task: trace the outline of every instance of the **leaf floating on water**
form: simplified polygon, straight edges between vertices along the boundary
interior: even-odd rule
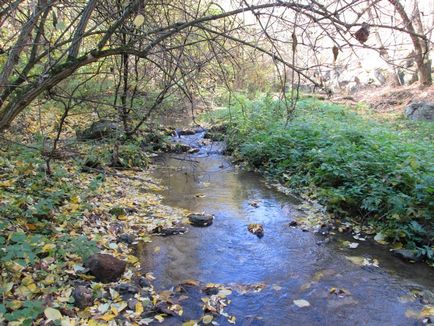
[[[213,320],[213,316],[211,315],[206,315],[202,318],[202,322],[205,324],[210,324]]]
[[[248,225],[248,231],[256,235],[260,238],[262,238],[264,235],[264,230],[263,225],[254,223]]]
[[[221,289],[218,293],[217,295],[222,298],[224,298],[232,294],[232,291],[229,289],[223,288],[225,289]]]
[[[199,193],[194,195],[196,198],[205,198],[206,196],[206,195],[202,193]]]
[[[307,300],[301,299],[297,299],[299,300],[294,300],[293,303],[297,306],[301,308],[308,307],[310,306],[310,304]]]
[[[181,325],[184,326],[197,326],[200,324],[198,324],[199,322],[195,320],[191,320],[186,322],[185,322]]]
[[[424,318],[429,317],[434,317],[434,306],[430,305],[428,305],[423,308],[421,312],[421,316],[426,317]]]
[[[282,290],[282,287],[278,285],[273,285],[272,288],[273,290],[278,291]]]

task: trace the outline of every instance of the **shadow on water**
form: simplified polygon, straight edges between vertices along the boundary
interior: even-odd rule
[[[369,241],[361,242],[358,249],[344,249],[336,242],[318,245],[319,235],[288,227],[288,221],[297,214],[296,204],[287,197],[267,187],[259,175],[237,170],[222,154],[220,144],[201,147],[201,151],[193,155],[163,156],[154,173],[168,189],[163,193],[166,204],[199,212],[203,211],[216,215],[213,225],[206,228],[189,227],[189,232],[183,235],[167,237],[155,237],[142,257],[143,265],[157,277],[156,288],[167,289],[187,279],[192,279],[204,283],[221,283],[233,288],[261,284],[261,291],[241,294],[234,291],[230,298],[233,302],[224,310],[237,317],[237,324],[246,325],[418,325],[417,320],[406,318],[406,310],[420,311],[424,306],[417,300],[410,302],[403,299],[412,288],[434,290],[433,270],[427,266],[408,264],[393,257],[382,247]],[[349,261],[346,256],[372,257],[379,261],[379,267],[357,265]],[[248,223],[263,223],[266,235],[260,239],[246,231]],[[202,133],[179,140],[195,144],[201,139]],[[308,300],[311,307],[299,308],[293,302],[298,299]],[[190,309],[191,316],[185,316],[186,321],[192,316],[199,320],[201,311],[198,307]],[[330,292],[333,288],[344,289],[345,293],[340,296]],[[256,208],[250,204],[255,200],[260,206]],[[219,319],[221,326],[227,322]],[[179,319],[171,324],[180,324]],[[200,292],[197,296],[200,302]]]

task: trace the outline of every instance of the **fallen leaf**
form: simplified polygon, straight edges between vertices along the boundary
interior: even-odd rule
[[[142,15],[140,14],[136,16],[133,22],[133,23],[136,27],[137,28],[141,27],[144,23],[145,21],[145,17]]]
[[[164,319],[163,315],[157,315],[153,317],[159,322],[161,323],[165,320]]]
[[[62,319],[62,315],[60,311],[56,309],[49,307],[48,307],[44,310],[44,314],[48,320],[54,321]]]
[[[144,310],[143,306],[141,302],[138,302],[135,306],[135,312],[137,315],[141,315],[142,314]]]

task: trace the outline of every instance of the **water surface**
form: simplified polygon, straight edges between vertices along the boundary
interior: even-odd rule
[[[324,245],[322,236],[296,228],[288,228],[288,222],[298,214],[296,203],[289,198],[266,186],[263,179],[256,174],[241,171],[234,167],[226,157],[220,154],[220,144],[202,147],[199,153],[191,155],[172,155],[161,158],[155,174],[167,188],[164,194],[166,204],[199,212],[213,213],[215,217],[213,225],[206,228],[189,227],[189,231],[183,235],[167,237],[155,237],[142,258],[147,269],[153,272],[159,289],[168,289],[189,278],[202,283],[220,283],[233,288],[244,286],[258,286],[262,291],[239,294],[235,289],[230,297],[232,303],[224,310],[237,317],[237,325],[373,325],[420,325],[420,321],[405,317],[408,310],[420,311],[424,306],[419,301],[409,302],[407,297],[411,289],[434,290],[433,269],[421,264],[415,265],[404,262],[390,255],[385,248],[369,241],[361,241],[357,249],[344,249],[338,240]],[[165,324],[178,325],[184,320],[199,319],[202,314],[199,298],[206,296],[199,291],[190,295],[199,301],[186,308],[182,318],[165,320]],[[349,261],[348,256],[364,257],[379,260],[379,266],[360,266]],[[248,223],[260,223],[264,225],[265,236],[260,239],[247,231]],[[197,144],[202,134],[184,137],[180,141]],[[299,309],[292,301],[300,299],[307,300],[312,306]],[[344,289],[344,295],[338,296],[330,292],[333,288]],[[217,320],[221,326],[228,323],[224,317]],[[258,202],[259,207],[252,207],[252,201]]]

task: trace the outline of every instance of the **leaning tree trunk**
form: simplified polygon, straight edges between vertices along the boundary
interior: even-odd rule
[[[432,86],[431,66],[431,62],[428,55],[428,48],[425,52],[421,45],[421,40],[417,33],[411,20],[407,14],[402,4],[397,0],[388,0],[395,8],[402,19],[411,38],[415,51],[415,60],[417,65],[420,83],[425,86]]]

